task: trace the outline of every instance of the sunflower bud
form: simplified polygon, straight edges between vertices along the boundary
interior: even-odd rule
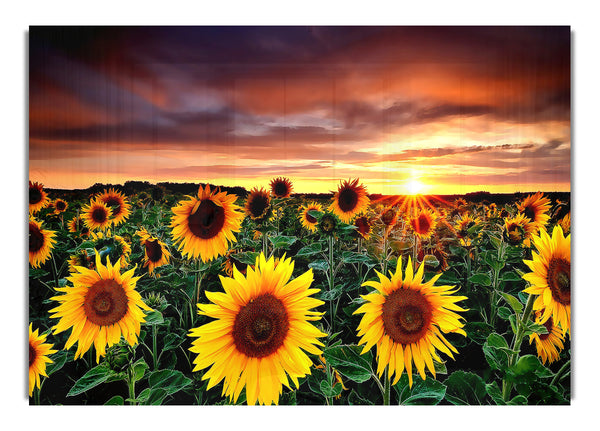
[[[109,365],[111,369],[118,372],[123,370],[130,362],[133,358],[134,352],[133,348],[125,342],[121,341],[121,342],[112,346],[108,348],[106,356],[106,360]]]

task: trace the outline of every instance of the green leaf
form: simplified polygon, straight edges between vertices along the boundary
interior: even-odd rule
[[[484,273],[476,273],[469,277],[469,279],[468,279],[471,283],[480,285],[485,286],[490,286],[492,282],[490,277],[488,274]]]
[[[526,405],[528,400],[527,399],[525,396],[521,395],[517,395],[508,402],[507,405]]]
[[[312,255],[320,253],[322,250],[322,244],[319,242],[314,242],[312,243],[307,245],[303,247],[296,253],[296,257],[305,256],[312,256]]]
[[[502,395],[501,391],[497,383],[498,382],[491,382],[493,383],[486,384],[486,391],[487,393],[497,406],[498,405],[506,405],[506,403],[503,398]]]
[[[510,371],[511,375],[516,379],[524,378],[526,375],[530,375],[534,374],[536,378],[537,377],[550,377],[554,374],[542,365],[537,356],[532,355],[528,354],[530,355],[525,355],[520,358],[517,363],[510,367]]]
[[[162,313],[154,310],[145,316],[145,324],[148,325],[160,325],[164,323],[164,319]]]
[[[147,400],[143,403],[146,405],[161,405],[164,400],[169,394],[168,390],[164,388],[151,388]]]
[[[514,271],[506,271],[501,274],[500,278],[502,281],[509,282],[517,282],[522,280],[522,279],[519,274],[518,274]]]
[[[319,298],[324,301],[330,301],[336,299],[342,295],[343,291],[342,287],[339,285],[332,288],[334,289],[328,290],[322,290],[319,295]]]
[[[508,366],[508,353],[509,347],[504,337],[496,333],[491,333],[488,337],[482,349],[486,359],[492,370],[505,370]]]
[[[240,252],[235,254],[234,257],[235,259],[243,264],[249,265],[253,265],[256,263],[256,259],[259,255],[259,253],[257,252],[252,251],[249,251],[245,252]]]
[[[439,261],[438,260],[434,255],[428,255],[430,254],[426,255],[425,255],[423,259],[423,263],[427,266],[429,266],[433,268],[437,267],[439,265]]]
[[[76,396],[105,382],[114,372],[109,367],[107,363],[102,363],[86,372],[80,379],[78,379],[68,392],[67,396]]]
[[[361,356],[362,347],[355,345],[340,345],[333,347],[327,348],[323,350],[323,355],[327,363],[336,369],[347,378],[358,383],[362,383],[370,379],[373,373],[371,366],[373,358],[370,351]]]
[[[122,396],[118,395],[116,395],[109,399],[104,405],[124,405],[124,400]]]
[[[502,306],[497,309],[497,313],[502,319],[507,320],[508,320],[513,313],[508,307],[507,307]]]
[[[290,249],[288,248],[298,240],[295,236],[287,236],[279,235],[281,236],[277,236],[269,237],[270,242],[272,243],[274,248],[279,249]]]
[[[320,392],[326,397],[334,397],[340,395],[342,390],[342,385],[339,384],[332,387],[330,384],[327,380],[322,380],[320,383]]]
[[[360,253],[349,251],[343,251],[341,257],[342,260],[346,263],[367,263],[371,262],[371,258],[367,255]]]
[[[322,260],[317,260],[313,261],[308,264],[308,267],[313,269],[315,270],[324,271],[324,272],[328,270],[329,266],[327,261],[320,259]]]
[[[394,387],[398,395],[400,405],[437,405],[444,397],[446,393],[446,386],[433,378],[427,378],[426,380],[422,380],[420,376],[414,375],[412,388],[409,387],[408,375],[405,372]]]
[[[322,211],[314,210],[316,209],[312,209],[308,211],[307,214],[317,219],[317,220],[321,220],[320,219],[324,213]]]
[[[544,325],[535,323],[531,321],[529,321],[526,326],[526,328],[524,332],[524,336],[526,336],[535,333],[540,334],[538,335],[548,334],[548,330]]]
[[[451,255],[462,257],[466,257],[467,253],[466,249],[465,249],[462,247],[457,246],[453,245],[449,245],[449,248]]]
[[[72,356],[73,356],[71,352],[65,350],[61,350],[54,354],[49,358],[53,360],[53,363],[48,364],[46,368],[46,373],[48,377],[54,373],[62,368],[68,360],[72,360]]]
[[[163,351],[167,351],[169,350],[176,349],[184,341],[183,337],[175,333],[168,333],[164,338],[164,340]]]
[[[483,405],[487,394],[485,384],[481,377],[476,374],[459,370],[451,374],[444,382],[446,386],[446,399],[451,403],[455,405]]]
[[[168,395],[171,395],[181,390],[191,384],[192,380],[184,376],[184,374],[177,370],[158,370],[149,374],[148,379],[149,386],[154,390],[156,388],[164,388]]]
[[[141,358],[133,364],[133,381],[136,382],[142,379],[147,369],[149,368],[143,358]]]
[[[523,305],[522,304],[518,299],[511,295],[504,292],[500,292],[503,297],[511,307],[517,315],[521,313],[523,309]]]
[[[371,401],[362,397],[353,389],[352,389],[349,395],[347,400],[349,405],[372,405],[375,404]]]

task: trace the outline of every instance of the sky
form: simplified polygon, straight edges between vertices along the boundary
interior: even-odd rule
[[[283,176],[291,180],[297,193],[327,193],[349,178],[359,178],[370,193],[393,194],[416,192],[427,194],[460,194],[477,191],[500,193],[571,190],[571,34],[569,26],[442,27],[386,26],[148,27],[29,27],[29,178],[51,188],[86,188],[95,183],[123,184],[127,180],[209,183],[228,186],[267,187],[272,178]]]

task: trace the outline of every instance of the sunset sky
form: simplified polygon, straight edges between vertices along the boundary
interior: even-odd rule
[[[284,175],[292,180],[295,193],[330,192],[344,179],[360,178],[370,193],[403,194],[411,190],[429,194],[459,194],[482,190],[493,192],[570,191],[571,164],[571,35],[568,27],[109,27],[53,28],[29,27],[29,178],[51,188],[85,188],[97,182],[119,184],[129,180],[191,182],[246,187],[267,186],[272,178]]]

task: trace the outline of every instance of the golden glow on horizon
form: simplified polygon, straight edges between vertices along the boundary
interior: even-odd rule
[[[411,179],[413,180],[408,181],[405,187],[406,189],[407,194],[412,195],[417,195],[422,191],[425,189],[425,185],[421,182],[415,179]]]

